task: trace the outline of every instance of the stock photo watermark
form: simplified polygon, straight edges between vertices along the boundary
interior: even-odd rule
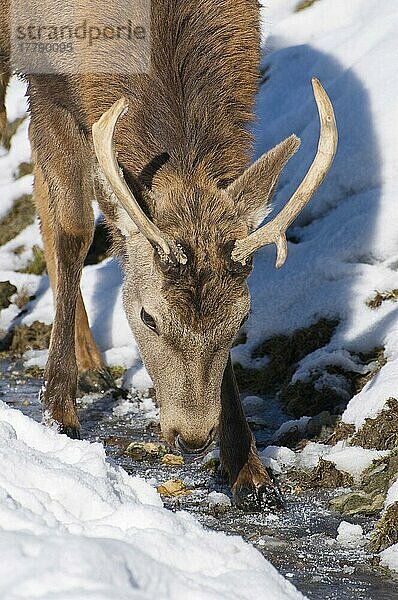
[[[55,0],[40,4],[37,0],[12,0],[11,9],[11,62],[14,69],[27,74],[74,74],[97,73],[122,74],[144,73],[148,71],[150,59],[150,0],[94,0],[82,7],[80,0],[73,0],[62,6]]]

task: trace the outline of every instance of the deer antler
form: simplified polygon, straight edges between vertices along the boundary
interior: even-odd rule
[[[118,119],[128,111],[128,100],[123,96],[110,107],[92,127],[92,132],[95,154],[104,174],[117,198],[142,235],[144,235],[157,251],[162,261],[174,264],[186,264],[187,258],[177,244],[160,231],[158,227],[146,216],[125,181],[118,163],[113,146],[113,140],[114,132]]]
[[[251,255],[260,248],[269,244],[275,243],[277,248],[276,268],[282,267],[287,257],[287,249],[286,230],[307,204],[325,177],[333,161],[337,146],[338,136],[333,107],[327,94],[317,78],[312,78],[312,84],[320,121],[320,136],[316,155],[305,177],[290,199],[274,219],[267,223],[244,239],[237,240],[231,254],[232,260],[244,264]]]

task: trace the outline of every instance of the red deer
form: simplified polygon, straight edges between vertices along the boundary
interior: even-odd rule
[[[231,345],[251,307],[247,279],[252,269],[252,254],[269,243],[277,246],[277,267],[283,266],[287,253],[286,230],[310,199],[329,169],[336,151],[337,135],[332,105],[320,83],[314,78],[313,87],[320,118],[320,137],[316,156],[301,184],[278,215],[261,227],[283,166],[299,147],[299,139],[293,134],[249,166],[252,142],[249,130],[259,76],[260,44],[259,7],[256,0],[153,0],[151,7],[151,59],[147,74],[66,73],[26,74],[31,115],[30,134],[35,172],[34,197],[40,219],[46,259],[56,307],[42,399],[46,417],[72,438],[80,437],[75,400],[78,372],[88,371],[107,372],[90,330],[79,286],[83,263],[93,237],[94,222],[91,198],[96,197],[112,234],[115,251],[122,258],[125,276],[123,289],[124,309],[157,392],[162,436],[174,447],[185,453],[203,452],[219,433],[222,463],[235,493],[245,486],[260,493],[272,486],[269,475],[261,463],[243,412],[230,356]],[[4,125],[4,97],[10,66],[10,35],[7,0],[0,0],[0,124]],[[114,65],[126,61],[126,56],[113,56]],[[107,10],[116,9],[118,0],[109,0]]]

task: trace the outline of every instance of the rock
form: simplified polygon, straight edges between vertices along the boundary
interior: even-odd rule
[[[382,508],[384,504],[384,494],[376,492],[370,493],[361,490],[357,490],[349,493],[338,496],[330,501],[330,507],[334,510],[348,516],[352,516],[358,514],[373,515],[378,513]]]
[[[184,464],[184,459],[182,455],[166,454],[162,457],[161,462],[162,464],[168,466],[179,466]]]
[[[167,448],[163,445],[150,442],[133,442],[126,447],[125,453],[133,459],[138,461],[145,460],[155,460],[160,458],[167,454]]]
[[[11,281],[0,282],[0,310],[7,308],[11,303],[10,297],[17,292],[17,287],[9,282]]]
[[[176,497],[189,495],[193,492],[187,488],[182,481],[178,479],[171,479],[160,485],[157,488],[158,493],[163,496],[170,497]]]

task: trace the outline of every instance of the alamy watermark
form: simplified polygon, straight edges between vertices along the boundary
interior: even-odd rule
[[[33,74],[45,73],[74,74],[96,73],[119,74],[146,73],[149,69],[150,53],[150,0],[73,0],[61,3],[57,0],[11,0],[11,61],[13,68],[22,73]]]

